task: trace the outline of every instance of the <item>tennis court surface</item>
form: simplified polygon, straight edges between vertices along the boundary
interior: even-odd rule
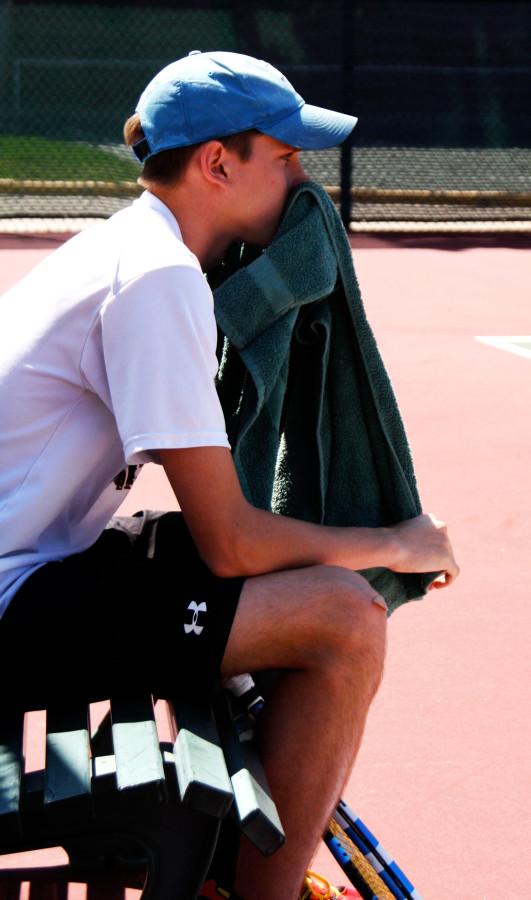
[[[383,685],[372,709],[358,764],[343,795],[390,852],[427,900],[525,900],[531,896],[529,868],[531,817],[528,788],[531,783],[531,672],[530,539],[528,522],[531,505],[531,376],[529,286],[531,282],[531,243],[497,245],[494,238],[472,246],[460,238],[444,243],[355,238],[354,258],[368,314],[396,390],[412,447],[424,507],[448,521],[462,573],[454,587],[399,610],[390,620],[388,661]],[[54,241],[7,238],[0,245],[0,290],[48,253]],[[123,511],[149,505],[159,508],[172,499],[157,469],[146,466]],[[338,883],[342,876],[323,847],[313,867]],[[325,740],[317,722],[309,722],[308,741]],[[85,898],[84,888],[71,887],[69,898]],[[309,819],[315,785],[304,800]],[[21,647],[21,663],[31,666]]]

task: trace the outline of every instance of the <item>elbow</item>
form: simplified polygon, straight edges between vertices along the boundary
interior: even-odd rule
[[[244,540],[233,535],[231,537],[205,549],[201,554],[203,560],[213,574],[218,578],[248,577],[253,575],[260,574],[258,566],[252,564],[252,556]]]
[[[207,562],[208,567],[215,576],[219,578],[229,578],[245,576],[249,574],[240,567],[236,565],[230,560],[221,557]]]

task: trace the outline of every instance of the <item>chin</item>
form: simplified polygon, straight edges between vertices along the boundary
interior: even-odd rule
[[[269,246],[272,241],[274,236],[274,232],[267,236],[252,234],[248,234],[245,236],[241,236],[238,240],[246,244],[257,248],[262,250]]]
[[[261,235],[257,236],[253,243],[263,249],[269,246],[273,240],[277,231],[278,223],[271,229],[266,233],[262,233]]]
[[[244,242],[263,249],[269,246],[276,234],[280,220],[280,215],[274,222],[266,225],[263,223],[259,230],[257,229],[249,229],[247,233],[241,236],[241,240]]]

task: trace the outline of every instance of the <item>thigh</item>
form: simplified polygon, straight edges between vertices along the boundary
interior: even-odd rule
[[[366,579],[355,572],[337,566],[314,566],[253,577],[246,580],[230,634],[222,664],[222,674],[227,675],[272,668],[304,668],[338,648],[343,634],[347,634],[353,646],[357,635],[363,640],[370,629],[382,629],[385,625],[385,612],[373,602],[379,596]]]
[[[21,588],[0,622],[0,682],[4,696],[34,707],[46,707],[58,696],[97,699],[144,689],[162,696],[178,692],[207,693],[218,678],[221,661],[244,579],[218,579],[202,564],[180,515],[170,514],[136,521],[118,520],[92,547],[61,562],[50,563],[37,570]]]

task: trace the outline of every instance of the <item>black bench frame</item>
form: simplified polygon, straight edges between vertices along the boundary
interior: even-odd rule
[[[0,883],[12,880],[76,881],[142,887],[144,900],[193,900],[204,882],[216,845],[223,818],[234,816],[242,832],[268,857],[284,843],[284,834],[255,748],[235,722],[243,713],[235,708],[235,701],[220,689],[211,705],[185,702],[178,697],[168,700],[176,725],[175,742],[159,741],[151,695],[110,699],[110,712],[95,734],[90,734],[87,703],[46,710],[46,768],[37,772],[25,772],[23,752],[24,710],[12,712],[0,721],[0,854],[62,845],[69,857],[69,866],[35,870],[0,870]]]

